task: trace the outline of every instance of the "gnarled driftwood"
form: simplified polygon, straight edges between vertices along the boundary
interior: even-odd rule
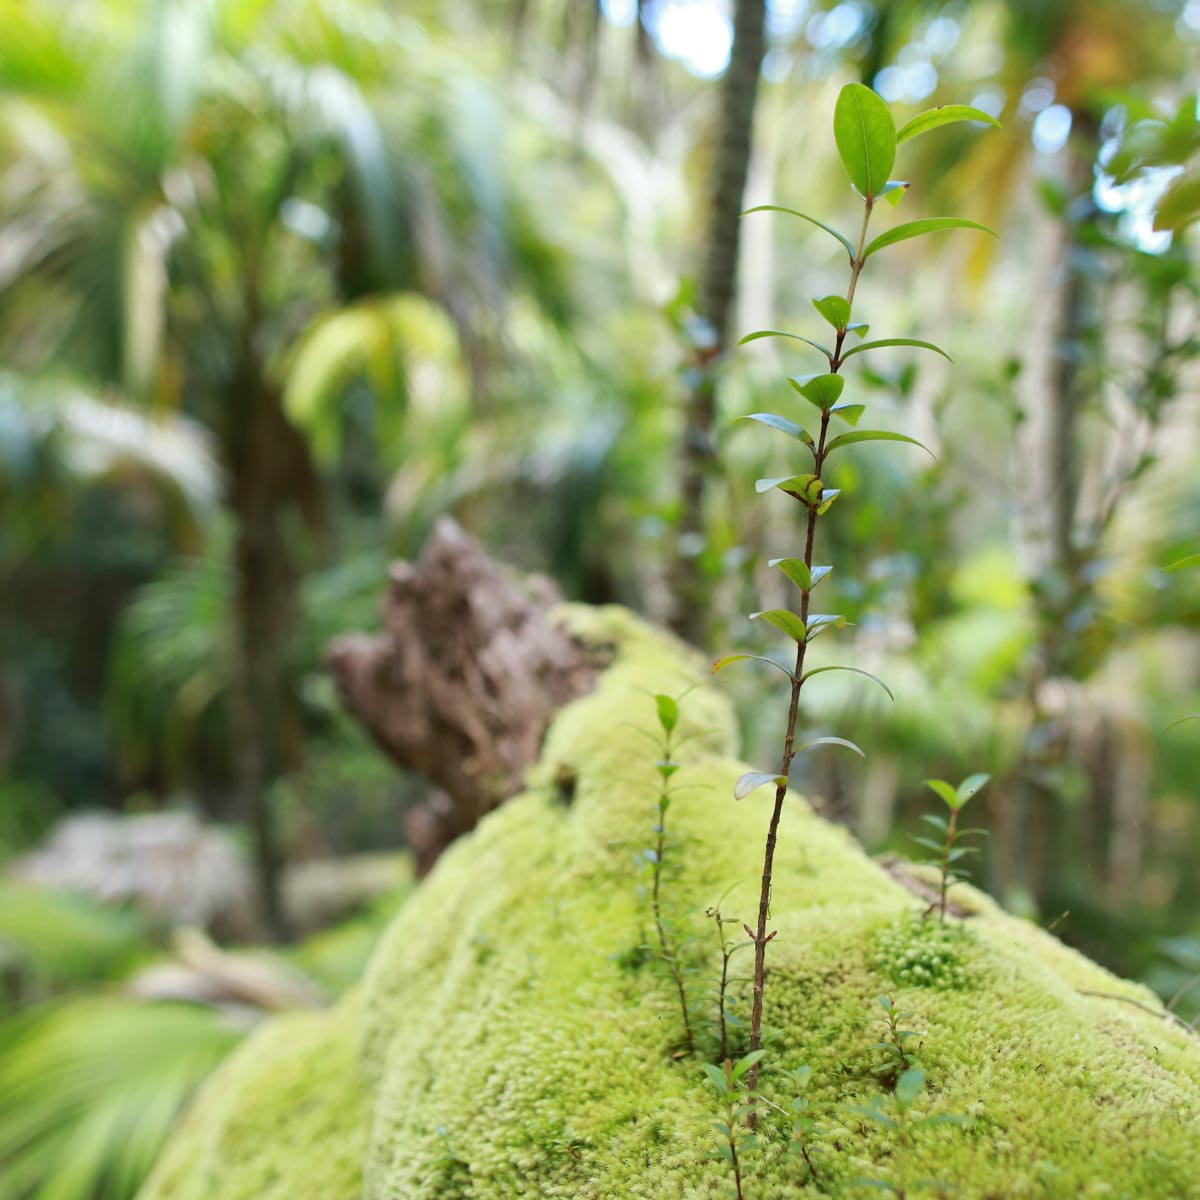
[[[455,522],[444,518],[436,527],[417,564],[396,563],[383,606],[384,630],[378,634],[345,634],[334,641],[327,656],[344,702],[381,746],[400,766],[422,774],[443,790],[407,815],[406,832],[422,875],[451,840],[470,829],[487,812],[521,789],[526,768],[536,760],[545,728],[558,707],[592,689],[595,671],[586,649],[548,617],[560,598],[552,582],[540,576],[521,581],[497,565]]]

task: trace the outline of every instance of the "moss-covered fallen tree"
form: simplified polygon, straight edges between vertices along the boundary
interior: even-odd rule
[[[274,1020],[246,1044],[207,1086],[142,1193],[142,1200],[418,1200],[435,1197],[713,1197],[731,1193],[730,1169],[715,1152],[716,1096],[700,1067],[711,1039],[692,1058],[680,1053],[678,1001],[642,952],[648,920],[635,859],[654,820],[654,705],[644,692],[674,692],[706,676],[705,663],[620,610],[568,610],[567,620],[617,650],[595,691],[558,714],[525,789],[450,849],[389,929],[359,990],[333,1012]],[[793,801],[776,861],[766,1024],[775,1031],[760,1079],[764,1097],[788,1109],[787,1071],[811,1066],[810,1098],[823,1103],[816,1181],[789,1145],[790,1124],[772,1108],[744,1162],[746,1199],[869,1193],[855,1181],[941,1180],[931,1192],[972,1197],[1200,1197],[1200,1042],[1165,1019],[1153,995],[1110,974],[961,885],[951,895],[965,917],[945,925],[919,920],[925,904],[864,854],[851,837]],[[703,980],[719,973],[720,949],[702,914],[731,883],[743,882],[724,907],[755,891],[769,797],[763,790],[737,804],[730,793],[739,775],[732,710],[714,687],[689,694],[682,720],[704,734],[687,743],[670,821],[684,840],[673,904],[695,910],[690,962]],[[912,1111],[966,1119],[914,1127],[905,1152],[892,1130],[851,1110],[890,1102],[872,1027],[880,993],[894,995],[905,1010],[928,1085]],[[702,1028],[712,1006],[697,1000]]]

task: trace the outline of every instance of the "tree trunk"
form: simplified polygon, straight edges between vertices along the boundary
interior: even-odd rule
[[[270,784],[295,761],[294,714],[286,655],[298,584],[281,525],[285,506],[297,503],[312,524],[320,524],[319,488],[305,444],[284,415],[281,395],[248,365],[231,391],[241,408],[236,420],[229,421],[226,449],[231,478],[231,504],[238,523],[234,557],[234,640],[236,667],[233,701],[236,781],[242,815],[252,829],[258,890],[268,932],[279,941],[290,936],[281,895],[282,856],[270,796]]]
[[[687,401],[682,450],[681,507],[676,552],[672,624],[677,633],[691,641],[702,645],[708,621],[709,595],[696,553],[703,544],[705,491],[713,457],[712,429],[716,403],[715,367],[727,347],[737,276],[741,211],[749,164],[756,99],[764,49],[765,0],[737,0],[734,12],[734,35],[729,66],[722,81],[718,141],[711,177],[711,199],[706,246],[697,301],[698,314],[711,328],[711,344],[699,350],[695,384]]]

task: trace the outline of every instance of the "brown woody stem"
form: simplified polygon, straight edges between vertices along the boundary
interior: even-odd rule
[[[789,711],[780,774],[782,781],[777,788],[765,846],[757,924],[753,937],[755,956],[750,1043],[751,1054],[761,1048],[766,945],[769,940],[767,926],[769,920],[773,866],[779,824],[788,790],[788,777],[795,754],[795,734],[803,683],[811,589],[802,589],[799,614],[806,636],[798,643],[790,696]],[[852,259],[846,301],[852,306],[859,275],[863,267],[863,253],[874,199],[869,197],[866,202],[857,251]],[[819,494],[808,506],[804,561],[811,577],[816,526],[820,498]],[[822,412],[818,442],[813,450],[814,475],[821,477],[826,455],[826,445],[830,415],[827,409]],[[754,1062],[746,1079],[751,1108],[746,1120],[750,1129],[755,1130],[757,1121],[756,1097],[759,1063]],[[842,349],[846,334],[844,329],[838,331],[834,351],[830,359],[830,372],[837,375],[842,364]]]

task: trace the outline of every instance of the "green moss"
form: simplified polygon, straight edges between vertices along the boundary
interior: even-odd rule
[[[295,1065],[296,1037],[268,1029],[216,1079],[145,1200],[285,1195],[341,1196],[311,1185],[309,1172],[362,1153],[364,1200],[533,1197],[712,1197],[726,1188],[724,1167],[713,1160],[712,1095],[694,1062],[673,1060],[679,1017],[655,972],[631,969],[627,957],[643,926],[633,854],[646,845],[653,818],[653,745],[627,724],[653,727],[652,690],[673,691],[705,675],[703,662],[618,610],[570,611],[568,620],[618,649],[595,694],[567,708],[553,725],[528,788],[452,849],[384,935],[367,975],[355,1028],[367,1108],[347,1103],[346,1011],[326,1027],[312,1017],[303,1064],[325,1053],[337,1063],[342,1085],[330,1087]],[[849,836],[792,799],[784,818],[777,855],[766,1020],[776,1033],[763,1083],[769,1095],[784,1069],[813,1066],[812,1099],[858,1104],[880,1095],[870,1053],[874,996],[901,987],[930,1083],[920,1109],[972,1115],[973,1128],[932,1127],[917,1137],[911,1175],[946,1180],[967,1197],[1200,1197],[1200,1046],[1160,1019],[1120,1001],[1081,995],[1081,986],[1155,1002],[967,889],[955,889],[976,917],[943,930],[910,922],[922,904],[864,855]],[[707,687],[687,697],[684,722],[702,735],[686,745],[671,822],[687,843],[677,908],[709,906],[730,883],[741,882],[724,911],[751,920],[770,796],[765,789],[735,804],[734,718],[718,691]],[[826,1185],[893,1172],[893,1146],[885,1132],[844,1116],[833,1122],[838,1149],[826,1155]],[[748,1165],[747,1196],[759,1200],[798,1195],[803,1173],[770,1135]],[[707,976],[717,971],[716,942],[697,919],[696,967]],[[571,806],[559,803],[554,779],[565,766],[577,780]],[[311,1105],[302,1141],[288,1123],[302,1103]],[[243,1118],[255,1129],[253,1140],[234,1130]]]
[[[333,1010],[321,1013],[288,1014],[274,1019],[249,1038],[206,1085],[140,1195],[179,1200],[359,1200],[370,1115],[357,1058],[355,1035],[361,1005],[354,993]]]

